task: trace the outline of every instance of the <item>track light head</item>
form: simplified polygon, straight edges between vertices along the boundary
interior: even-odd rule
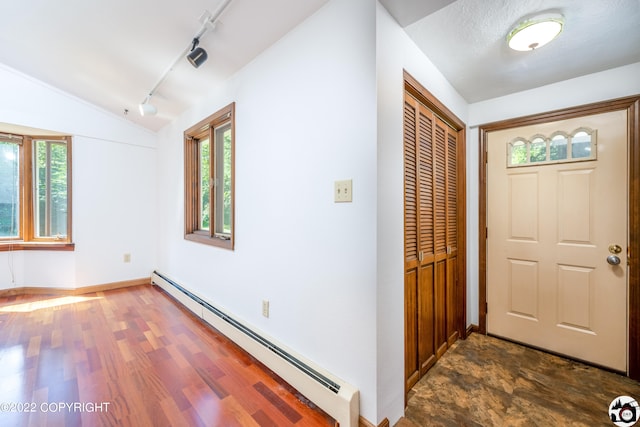
[[[175,59],[168,69],[164,73],[150,91],[145,99],[139,106],[139,111],[142,116],[157,114],[157,108],[149,103],[151,97],[165,80],[169,72],[172,71],[188,50],[187,59],[196,69],[202,65],[208,58],[207,52],[202,48],[198,47],[200,37],[209,31],[213,30],[219,17],[233,0],[223,0],[221,5],[213,14],[206,9],[199,20],[202,25],[200,29],[193,38],[191,46],[187,46]]]
[[[139,104],[139,110],[141,115],[144,116],[154,115],[157,114],[157,108],[153,105],[149,103],[150,97],[147,97],[144,101],[143,103]]]
[[[207,60],[208,56],[205,50],[201,47],[197,47],[199,43],[199,38],[194,38],[192,42],[192,47],[190,52],[187,56],[188,61],[196,68],[197,68],[201,65]]]
[[[199,47],[194,50],[190,52],[187,56],[188,61],[196,68],[197,68],[201,65],[207,60],[208,56],[206,52],[203,48]]]

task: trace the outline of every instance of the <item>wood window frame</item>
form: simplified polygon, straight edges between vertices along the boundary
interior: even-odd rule
[[[184,132],[185,212],[185,226],[184,239],[231,250],[234,250],[235,222],[235,102],[224,107],[191,127]],[[218,209],[214,202],[215,198],[213,191],[211,192],[210,215],[210,230],[200,230],[200,185],[199,146],[198,141],[208,136],[211,144],[211,170],[213,174],[215,161],[214,136],[214,129],[230,122],[231,132],[231,231],[228,237],[215,234],[216,217]]]
[[[19,183],[20,216],[19,237],[12,239],[0,239],[0,251],[33,250],[73,251],[75,247],[72,237],[72,136],[30,135],[21,135],[22,142],[19,146],[20,161],[19,166]],[[35,212],[34,167],[33,146],[34,142],[43,140],[64,142],[66,146],[67,176],[67,232],[65,238],[47,237],[37,237],[35,230]]]
[[[567,119],[615,111],[625,110],[627,113],[629,170],[628,175],[629,206],[628,267],[628,376],[636,380],[640,380],[640,95],[627,97],[573,107],[490,123],[479,126],[479,292],[479,333],[487,334],[487,233],[487,183],[486,179],[487,167],[487,148],[488,132]]]

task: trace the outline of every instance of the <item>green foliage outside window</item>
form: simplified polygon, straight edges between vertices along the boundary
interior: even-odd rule
[[[223,148],[224,163],[223,182],[223,233],[231,233],[231,177],[232,179],[231,172],[231,129],[227,129],[224,133]]]
[[[210,143],[208,138],[199,142],[200,160],[200,193],[201,197],[200,206],[200,229],[205,230],[210,230],[210,175]]]
[[[18,145],[15,143],[0,141],[0,238],[5,237],[15,237],[18,235],[19,202],[19,172]]]
[[[38,237],[66,236],[67,232],[67,151],[66,144],[53,141],[35,141],[35,163],[36,177],[35,188],[37,196],[36,216],[37,220],[36,233]]]
[[[555,132],[551,139],[541,136],[536,136],[529,140],[522,137],[517,137],[507,144],[508,155],[508,167],[524,166],[538,164],[559,163],[580,161],[587,160],[596,160],[597,156],[597,151],[596,130],[592,130],[587,128],[579,128],[571,134],[567,134],[561,131]]]

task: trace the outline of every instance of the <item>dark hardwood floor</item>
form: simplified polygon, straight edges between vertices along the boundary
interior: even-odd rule
[[[619,396],[631,396],[636,402],[640,400],[640,383],[624,376],[499,339],[474,333],[465,340],[459,340],[447,351],[410,392],[405,417],[394,427],[439,426],[585,426],[614,426],[609,416],[609,405]]]
[[[150,285],[75,296],[19,296],[0,298],[0,426],[279,426],[332,426],[336,423],[251,356],[180,306],[159,288]]]

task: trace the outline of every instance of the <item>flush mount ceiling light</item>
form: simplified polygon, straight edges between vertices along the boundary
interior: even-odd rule
[[[521,22],[508,34],[507,39],[508,44],[511,49],[519,51],[530,51],[541,47],[550,42],[554,39],[562,32],[564,24],[564,17],[560,14],[547,14],[534,17]]]
[[[191,52],[187,56],[188,61],[196,68],[197,68],[201,65],[207,60],[208,56],[206,51],[202,47],[197,47],[199,43],[199,39],[194,37],[192,44]]]

